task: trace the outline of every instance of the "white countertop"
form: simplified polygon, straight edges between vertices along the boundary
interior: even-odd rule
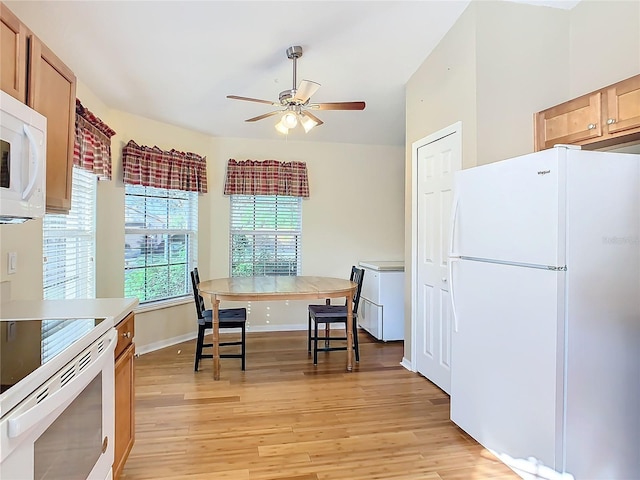
[[[7,320],[57,318],[88,318],[113,317],[113,325],[119,323],[138,303],[138,298],[109,298],[62,300],[14,300],[0,304],[0,319]]]
[[[360,261],[359,266],[367,268],[378,271],[404,271],[404,261]]]

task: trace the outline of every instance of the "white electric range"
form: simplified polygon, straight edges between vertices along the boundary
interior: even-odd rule
[[[117,340],[113,317],[99,318],[38,318],[0,319],[0,477],[10,479],[66,479],[70,478],[106,480],[111,478],[114,438],[114,361],[113,354]]]

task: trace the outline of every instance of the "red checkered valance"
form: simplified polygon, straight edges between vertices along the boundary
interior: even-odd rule
[[[206,158],[190,152],[181,152],[176,150],[162,151],[156,145],[152,148],[138,145],[131,139],[122,150],[124,179],[124,183],[170,189],[207,193]]]
[[[99,179],[111,179],[111,138],[116,132],[109,127],[91,112],[81,104],[80,100],[76,98],[76,116],[74,150],[73,163],[77,166],[83,169],[91,172],[97,175]]]
[[[237,161],[231,158],[228,162],[224,192],[225,195],[274,195],[304,197],[309,197],[309,189],[306,163],[294,161],[290,162],[282,162],[274,160],[255,161],[251,160]]]

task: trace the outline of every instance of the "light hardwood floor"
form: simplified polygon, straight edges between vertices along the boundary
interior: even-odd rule
[[[519,478],[449,420],[449,397],[426,379],[399,366],[403,352],[402,342],[380,343],[361,331],[361,359],[352,373],[345,373],[345,351],[319,353],[318,367],[314,367],[306,351],[306,332],[275,332],[271,333],[247,333],[247,371],[241,372],[239,359],[221,359],[221,381],[213,382],[211,359],[203,359],[198,373],[193,371],[195,340],[144,355],[136,359],[136,442],[121,476],[123,480],[155,479],[294,480],[363,480],[367,479],[426,480],[515,480]]]

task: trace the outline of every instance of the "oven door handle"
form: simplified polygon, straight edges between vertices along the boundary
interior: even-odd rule
[[[43,400],[14,418],[8,418],[8,437],[13,438],[18,437],[29,430],[57,409],[61,407],[66,407],[98,374],[109,360],[113,363],[113,355],[117,341],[117,332],[113,328],[104,338],[109,341],[105,349],[85,368],[74,378]],[[77,364],[83,353],[72,362]],[[63,367],[62,371],[68,370]]]

